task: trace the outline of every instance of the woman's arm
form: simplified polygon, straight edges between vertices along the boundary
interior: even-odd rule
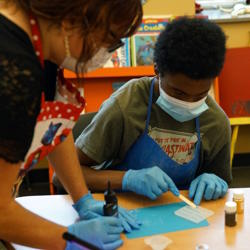
[[[0,238],[6,241],[37,248],[44,249],[65,249],[66,243],[62,238],[62,233],[68,230],[66,228],[45,220],[22,207],[13,199],[12,194],[12,189],[17,177],[20,168],[20,164],[13,164],[9,163],[2,159],[0,159],[0,228]]]
[[[72,133],[65,139],[66,140],[55,148],[54,151],[49,154],[49,160],[54,168],[58,178],[64,187],[68,192],[71,196],[75,203],[84,195],[88,193],[88,189],[85,182],[77,155]]]

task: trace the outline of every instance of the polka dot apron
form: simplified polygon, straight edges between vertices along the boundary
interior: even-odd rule
[[[31,146],[25,158],[25,161],[22,165],[16,182],[13,191],[13,196],[16,196],[20,185],[25,174],[37,164],[41,160],[45,157],[59,144],[64,141],[67,136],[71,131],[85,105],[85,101],[81,96],[76,86],[63,77],[63,72],[61,68],[58,72],[55,100],[50,102],[46,101],[44,93],[42,93],[41,100],[41,109],[37,121]],[[44,68],[44,62],[42,50],[41,36],[38,23],[35,17],[31,13],[30,17],[30,21],[33,39],[33,45],[37,56],[43,68]]]

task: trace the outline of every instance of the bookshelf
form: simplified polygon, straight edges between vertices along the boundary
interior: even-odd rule
[[[81,80],[77,85],[81,88],[83,88],[85,100],[86,100],[86,104],[85,111],[88,112],[97,112],[103,102],[113,93],[113,89],[112,84],[115,83],[127,82],[128,81],[135,78],[139,78],[145,76],[153,76],[155,75],[153,66],[139,66],[137,67],[132,67],[110,68],[105,68],[99,69],[95,71],[87,73],[81,76],[80,75]],[[76,74],[68,70],[64,70],[64,77],[73,81],[77,83]]]
[[[87,79],[94,78],[105,78],[134,77],[141,77],[146,75],[149,76],[153,76],[154,74],[154,70],[153,66],[138,66],[136,67],[130,67],[110,68],[103,68],[83,75],[83,78]],[[73,72],[66,70],[64,70],[64,77],[72,79],[76,78],[76,74]]]
[[[112,83],[119,82],[125,82],[131,79],[138,78],[145,76],[154,76],[155,74],[153,66],[138,66],[136,67],[132,67],[110,68],[104,68],[85,74],[81,78],[80,84],[84,91],[84,95],[87,102],[86,112],[96,112],[99,108],[102,102],[110,96],[113,92]],[[215,99],[220,104],[219,95],[219,90],[218,77],[216,79],[210,93]],[[68,79],[72,79],[72,80],[76,79],[76,74],[73,72],[64,69],[64,77]]]

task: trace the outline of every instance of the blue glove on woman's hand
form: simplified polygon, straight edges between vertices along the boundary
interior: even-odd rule
[[[203,197],[203,195],[206,200],[211,200],[211,199],[215,200],[219,198],[219,197],[223,197],[226,193],[228,189],[228,186],[226,182],[222,179],[214,174],[212,174],[204,173],[192,181],[189,190],[189,196],[191,199],[194,198],[194,204],[199,205]]]
[[[156,198],[169,190],[175,195],[177,196],[179,195],[179,191],[174,183],[170,177],[158,167],[154,166],[155,167],[137,170],[128,170],[124,176],[123,178],[122,185],[122,190],[125,191],[132,191],[138,194],[146,196],[153,200],[156,199]]]
[[[100,217],[95,219],[85,221],[81,221],[77,223],[73,224],[68,227],[68,232],[83,240],[96,246],[101,249],[110,250],[116,249],[121,246],[124,242],[120,239],[120,235],[123,230],[121,222],[118,218],[114,217]],[[79,250],[80,248],[75,243],[71,242],[67,242],[66,249],[64,250]]]
[[[88,194],[84,196],[73,205],[73,206],[78,213],[80,217],[80,219],[92,219],[98,217],[103,216],[103,208],[104,202],[95,200],[92,196],[90,192]],[[134,229],[139,229],[140,225],[139,220],[138,222],[135,216],[132,212],[131,212],[120,207],[118,207],[118,217],[121,221],[123,227],[126,232],[131,232],[133,228]]]

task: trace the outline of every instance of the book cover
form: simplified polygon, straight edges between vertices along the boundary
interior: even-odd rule
[[[125,38],[121,40],[124,42],[124,46],[123,46],[115,51],[112,55],[111,59],[104,65],[104,68],[110,68],[125,67],[129,67],[131,66],[130,51],[130,43],[129,38]]]
[[[113,92],[114,92],[124,85],[126,82],[113,82],[112,84],[112,88]]]
[[[161,31],[163,31],[168,23],[171,21],[171,17],[145,17],[142,22],[137,32],[131,38],[131,48],[132,66],[153,65],[153,60],[154,46],[156,42],[157,38]]]

